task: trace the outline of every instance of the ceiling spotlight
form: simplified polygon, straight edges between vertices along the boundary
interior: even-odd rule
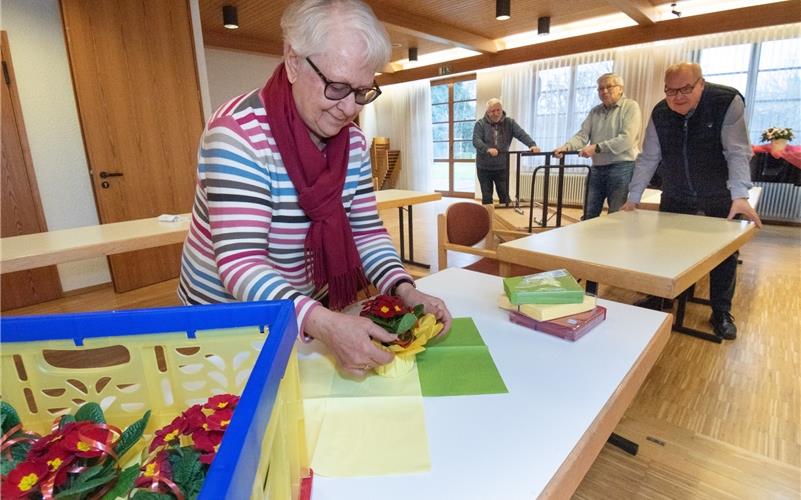
[[[510,6],[511,0],[496,0],[496,19],[501,21],[510,19],[510,11],[511,13]]]
[[[237,7],[230,5],[226,5],[222,7],[223,15],[223,26],[228,29],[235,29],[239,28]]]
[[[671,2],[671,13],[674,15],[678,17],[681,17],[682,14],[680,10],[678,10],[677,6],[677,2],[673,2],[672,4]]]
[[[537,28],[538,35],[542,36],[544,35],[548,35],[550,31],[550,16],[543,16],[538,18],[538,23],[537,21],[538,30]]]
[[[408,60],[411,61],[418,61],[418,48],[416,47],[409,47],[408,52]]]

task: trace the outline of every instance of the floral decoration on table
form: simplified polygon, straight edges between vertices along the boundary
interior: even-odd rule
[[[139,467],[137,463],[121,471],[120,460],[141,438],[150,415],[149,411],[124,430],[107,424],[101,407],[95,403],[86,403],[73,415],[64,415],[55,420],[51,433],[44,436],[25,431],[16,410],[3,400],[0,408],[2,435],[0,447],[0,471],[2,475],[2,498],[7,499],[43,499],[62,498],[73,499],[94,498],[107,500],[126,496],[133,486]]]
[[[416,354],[425,350],[426,343],[442,331],[444,325],[437,322],[435,316],[430,313],[425,314],[423,305],[419,304],[412,308],[405,306],[398,297],[383,295],[379,295],[364,302],[360,315],[368,318],[389,332],[397,335],[397,340],[389,344],[380,344],[383,348],[396,354],[394,360],[387,365],[377,366],[375,370],[377,374],[388,377],[400,377],[413,369]]]
[[[186,500],[198,497],[210,465],[215,457],[239,399],[236,395],[222,394],[211,397],[203,404],[197,404],[184,411],[169,424],[156,431],[150,444],[143,450],[141,463],[133,457],[123,458],[141,439],[150,416],[149,411],[124,430],[108,424],[100,406],[95,403],[86,403],[73,415],[64,415],[55,420],[52,432],[44,436],[25,431],[17,413],[9,403],[0,400],[2,435],[0,446],[0,466],[2,474],[2,499],[93,499],[112,500],[117,498]]]
[[[771,127],[764,130],[761,137],[762,141],[771,142],[777,140],[783,140],[790,141],[795,137],[791,128],[781,128]]]

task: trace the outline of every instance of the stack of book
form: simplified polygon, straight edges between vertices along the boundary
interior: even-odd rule
[[[565,268],[531,275],[503,279],[505,293],[499,297],[499,306],[509,311],[510,321],[568,340],[574,341],[584,335],[606,318],[606,308],[597,305],[595,296],[587,295],[572,275]]]

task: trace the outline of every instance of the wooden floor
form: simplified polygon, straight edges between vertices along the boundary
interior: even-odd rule
[[[801,228],[767,225],[742,251],[733,311],[739,331],[737,340],[718,345],[675,333],[615,432],[639,443],[641,449],[635,458],[607,444],[574,495],[579,499],[801,498]],[[175,280],[119,295],[107,287],[35,306],[9,311],[4,314],[32,314],[148,307],[177,304]],[[436,271],[436,217],[453,199],[415,206],[415,260],[432,263],[431,271],[420,267],[412,270],[417,276]],[[708,329],[708,307],[691,303],[687,318],[689,325]],[[642,295],[601,285],[599,293],[603,298],[632,303]],[[395,208],[381,213],[397,244],[398,214]],[[465,265],[469,257],[450,256],[449,265]],[[703,296],[709,288],[705,279],[699,286],[698,293]],[[498,210],[502,214],[519,219],[511,210]]]

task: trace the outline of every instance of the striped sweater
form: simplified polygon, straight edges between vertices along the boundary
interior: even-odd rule
[[[296,191],[283,164],[266,118],[265,109],[256,90],[227,102],[217,110],[207,125],[199,146],[196,191],[189,230],[183,249],[178,296],[186,304],[289,299],[294,300],[299,330],[303,332],[304,320],[327,291],[317,290],[307,277],[304,261],[304,241],[311,223],[298,204]],[[349,128],[350,140],[347,172],[342,199],[367,278],[383,293],[387,293],[401,277],[409,279],[377,212],[366,140],[360,129],[354,125]]]

